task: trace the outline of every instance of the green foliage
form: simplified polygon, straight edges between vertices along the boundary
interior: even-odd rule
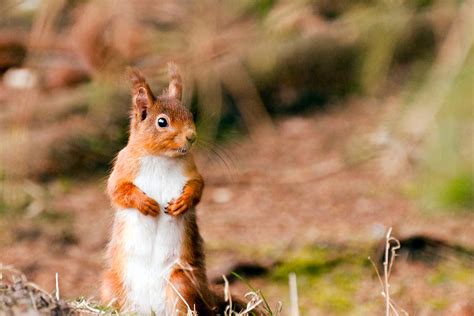
[[[254,5],[253,10],[257,12],[260,16],[264,16],[269,13],[272,7],[275,3],[277,1],[273,0],[258,0],[254,2]]]
[[[472,87],[474,83],[474,47],[472,47],[460,73],[449,84],[449,92],[436,117],[436,126],[431,128],[422,155],[421,164],[419,170],[418,193],[427,208],[433,209],[451,209],[474,210],[474,145],[472,136],[474,132],[474,91]]]
[[[474,208],[474,175],[465,174],[461,174],[460,176],[447,180],[443,184],[440,194],[440,200],[443,204],[443,205],[448,207],[451,206],[463,208]]]

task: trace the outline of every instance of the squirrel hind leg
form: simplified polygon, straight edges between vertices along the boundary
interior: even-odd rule
[[[100,290],[100,297],[103,304],[107,306],[111,306],[117,310],[119,310],[123,307],[125,294],[122,281],[120,277],[115,273],[110,270],[104,274]]]
[[[193,272],[181,269],[175,269],[171,274],[169,281],[173,286],[169,286],[167,292],[167,302],[173,302],[174,308],[184,315],[188,314],[188,306],[192,311],[196,311],[198,316],[212,316],[216,315],[215,308],[214,296],[210,294],[205,285],[197,279]]]

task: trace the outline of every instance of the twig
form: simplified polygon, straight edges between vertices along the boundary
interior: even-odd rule
[[[35,299],[32,293],[33,292],[29,292],[29,295],[32,302],[33,307],[35,311],[38,311]]]
[[[60,299],[59,288],[59,275],[56,271],[55,277],[55,281],[56,291],[55,296],[57,301],[61,300]]]
[[[224,313],[225,314],[228,312],[230,312],[230,316],[232,312],[232,297],[230,293],[230,289],[228,280],[225,275],[222,275],[222,276],[224,280],[224,298],[227,303],[228,301],[228,305],[225,310]]]
[[[297,283],[296,274],[293,272],[289,274],[289,280],[290,300],[290,315],[293,316],[299,316],[298,296],[297,287]]]
[[[389,271],[388,264],[389,266],[388,257],[390,245],[390,236],[392,229],[390,227],[386,236],[386,242],[384,260],[383,264],[384,270],[384,293],[386,305],[386,316],[390,316],[390,305],[389,280],[388,271]]]
[[[398,310],[402,311],[404,315],[408,316],[408,313],[404,310],[400,308],[391,300],[390,295],[390,277],[397,253],[401,246],[399,240],[391,236],[392,228],[389,228],[385,238],[385,246],[383,268],[384,269],[383,278],[380,274],[377,267],[371,258],[369,256],[368,258],[375,270],[379,281],[382,288],[381,294],[384,299],[385,303],[385,316],[389,316],[393,315],[398,316],[399,314]],[[393,246],[390,244],[394,243]]]

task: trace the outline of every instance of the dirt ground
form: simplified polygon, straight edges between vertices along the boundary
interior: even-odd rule
[[[372,246],[380,241],[389,227],[394,227],[393,235],[399,238],[416,234],[422,234],[474,249],[474,214],[426,213],[404,190],[412,175],[408,170],[389,176],[385,174],[378,159],[363,159],[354,165],[350,162],[359,143],[353,141],[355,136],[373,132],[387,109],[372,102],[354,100],[347,104],[334,106],[314,114],[277,120],[274,132],[262,132],[247,138],[238,139],[217,149],[223,159],[203,152],[197,152],[198,164],[207,184],[202,201],[198,207],[199,223],[208,254],[208,272],[211,280],[217,278],[237,262],[258,262],[266,266],[289,259],[288,254],[314,245],[328,248],[349,247],[353,245]],[[113,214],[104,191],[105,173],[89,179],[61,181],[49,184],[57,193],[50,198],[50,211],[30,219],[0,220],[0,262],[13,265],[24,272],[31,280],[52,291],[55,285],[55,272],[59,273],[61,296],[71,298],[80,296],[97,297],[104,252],[111,226]],[[472,264],[467,264],[466,276],[458,283],[431,283],[426,281],[444,268],[444,263],[435,266],[401,260],[391,280],[396,301],[411,315],[454,315],[456,310],[463,312],[456,315],[474,315],[468,304],[474,300]],[[357,284],[353,299],[358,309],[331,311],[319,307],[311,297],[313,292],[321,292],[320,283],[306,284],[304,278],[299,288],[300,303],[304,315],[326,315],[335,314],[368,315],[381,311],[383,303],[378,282],[373,273],[366,273]],[[271,304],[282,301],[284,315],[288,309],[288,291],[286,281],[279,281],[273,277],[262,276],[249,280],[267,295]],[[238,282],[232,286],[233,293],[244,294],[246,287]],[[359,254],[364,258],[374,254],[368,252]]]

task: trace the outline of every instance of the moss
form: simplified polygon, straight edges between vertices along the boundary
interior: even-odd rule
[[[453,281],[455,282],[464,283],[469,285],[474,286],[474,276],[473,278],[474,273],[474,269],[471,267],[472,268],[466,267],[462,267],[462,266],[453,270],[452,273]]]
[[[371,275],[371,268],[366,256],[368,249],[361,249],[333,247],[309,247],[288,256],[273,272],[272,277],[274,281],[287,282],[288,274],[292,272],[296,273],[298,281],[298,289],[301,300],[320,309],[332,314],[336,314],[345,315],[349,312],[353,312],[358,306],[354,306],[354,298],[364,278]]]
[[[291,262],[286,262],[280,266],[276,268],[273,275],[276,280],[286,280],[289,273],[294,272],[298,275],[313,276],[317,277],[324,274],[329,272],[339,265],[343,261],[339,258],[326,260],[322,257],[318,257],[316,253],[314,257],[299,257],[294,258]]]
[[[428,277],[428,282],[433,285],[440,285],[445,283],[449,281],[449,278],[447,274],[442,271],[437,271],[437,272],[433,274]]]
[[[462,174],[458,176],[451,179],[445,183],[442,189],[440,198],[443,205],[447,206],[451,206],[467,208],[474,208],[474,177],[468,174]]]
[[[72,213],[60,212],[52,210],[47,210],[42,212],[41,212],[37,219],[40,221],[42,221],[50,223],[71,223],[73,219]]]
[[[452,262],[447,262],[437,266],[436,270],[431,273],[428,278],[428,282],[433,285],[448,285],[446,286],[454,285],[456,286],[462,284],[470,286],[474,286],[474,267],[464,264],[464,262],[460,260],[455,260]]]

